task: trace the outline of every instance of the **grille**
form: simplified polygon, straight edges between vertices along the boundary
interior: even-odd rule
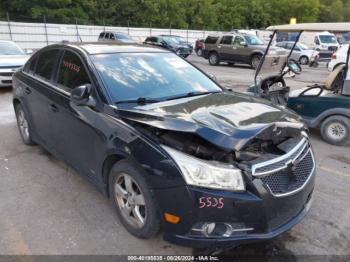
[[[270,191],[275,196],[282,196],[290,194],[303,188],[312,174],[315,167],[315,163],[313,154],[306,138],[304,138],[291,150],[283,156],[261,163],[255,164],[252,168],[252,173],[255,177],[260,178],[263,183]]]
[[[303,139],[295,148],[290,151],[290,153],[275,159],[272,161],[265,162],[257,164],[253,166],[253,175],[257,176],[264,175],[276,172],[277,171],[286,168],[288,163],[295,160],[298,156],[303,155],[304,155],[309,148],[308,143],[306,139]]]
[[[274,195],[278,196],[292,192],[304,186],[308,179],[311,175],[314,167],[314,162],[311,150],[309,149],[306,154],[300,156],[303,159],[298,159],[299,162],[295,165],[293,169],[288,167],[275,173],[262,177],[261,178],[262,181],[269,189]]]

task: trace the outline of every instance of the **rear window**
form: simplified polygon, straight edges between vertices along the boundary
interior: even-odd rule
[[[35,71],[35,75],[36,75],[46,80],[50,80],[51,78],[52,73],[57,63],[59,51],[57,50],[48,50],[50,51],[45,51],[41,53],[38,59]]]
[[[215,44],[217,41],[219,37],[215,36],[208,36],[205,41],[206,44]]]

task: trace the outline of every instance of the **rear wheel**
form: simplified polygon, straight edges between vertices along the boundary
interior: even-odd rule
[[[32,139],[31,130],[30,128],[31,126],[29,122],[28,118],[21,104],[19,103],[15,105],[15,112],[17,121],[17,125],[22,139],[23,143],[27,145],[33,145],[35,144]]]
[[[139,238],[147,239],[156,235],[161,227],[156,204],[145,181],[144,174],[129,161],[127,160],[121,160],[114,165],[109,176],[109,187],[110,199],[117,212],[118,217],[125,228],[133,235]]]
[[[211,54],[210,52],[209,59],[209,63],[212,65],[218,65],[220,61],[219,58],[218,54],[216,52],[212,52]]]
[[[307,65],[309,62],[309,58],[307,56],[303,56],[299,58],[299,60],[300,64],[305,65]]]
[[[333,116],[329,117],[328,118],[324,120],[321,126],[321,134],[324,140],[329,143],[334,145],[338,145],[339,146],[348,144],[350,141],[350,119],[346,117],[338,115]]]
[[[203,54],[203,53],[202,49],[198,49],[196,53],[198,57],[199,56],[202,56]]]
[[[232,66],[236,63],[232,62],[228,62],[229,67],[230,66]]]
[[[258,65],[259,66],[262,56],[263,55],[257,54],[256,54],[252,56],[251,61],[250,63],[253,69],[257,69]]]

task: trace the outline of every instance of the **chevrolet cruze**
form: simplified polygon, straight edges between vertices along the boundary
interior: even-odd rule
[[[13,102],[20,134],[24,143],[28,145],[38,144],[75,169],[109,198],[121,222],[130,233],[139,238],[149,238],[157,234],[162,227],[165,239],[174,243],[196,247],[230,245],[273,238],[289,229],[303,218],[310,208],[315,177],[315,159],[308,137],[308,132],[298,116],[267,101],[226,90],[200,70],[174,53],[149,46],[96,43],[51,45],[40,50],[13,76]]]

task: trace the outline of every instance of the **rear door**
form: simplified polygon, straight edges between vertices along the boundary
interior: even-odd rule
[[[21,81],[21,88],[23,88],[25,92],[25,105],[28,110],[30,116],[30,120],[34,130],[35,139],[38,139],[40,143],[50,148],[52,146],[50,137],[51,123],[49,114],[51,109],[51,99],[50,88],[52,85],[52,81],[53,73],[56,67],[60,52],[58,49],[53,49],[38,53],[33,58],[27,72],[25,72],[26,77],[24,81]]]
[[[105,142],[99,132],[95,129],[96,121],[100,118],[99,113],[95,108],[84,106],[78,106],[70,102],[70,94],[72,89],[81,85],[90,84],[94,87],[85,64],[78,53],[66,49],[59,64],[56,79],[56,88],[52,97],[52,101],[55,106],[55,111],[52,117],[53,126],[52,127],[52,134],[57,152],[65,161],[69,163],[81,173],[85,175],[98,184],[96,173],[97,160],[103,155],[103,146]],[[93,93],[97,100],[97,93]]]
[[[221,60],[224,60],[229,61],[234,60],[233,49],[232,40],[233,42],[233,35],[224,35],[221,39],[219,44],[218,46],[218,50],[220,57]]]

